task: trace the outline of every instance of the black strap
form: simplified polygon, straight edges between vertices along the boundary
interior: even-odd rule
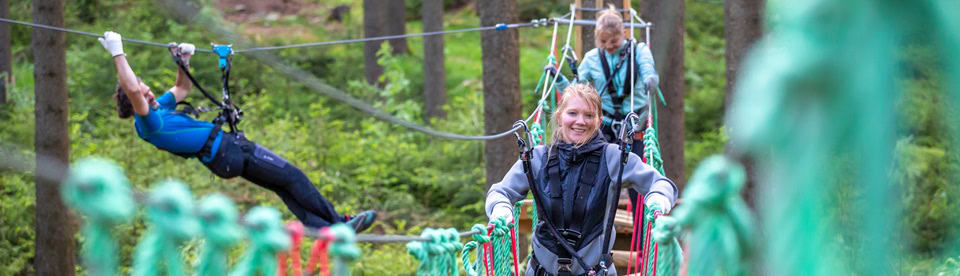
[[[593,190],[602,156],[602,150],[595,150],[591,152],[588,158],[586,158],[583,169],[580,176],[571,216],[568,217],[579,222],[572,223],[572,230],[578,233],[583,233],[583,228],[587,227],[586,223],[587,219],[586,208],[587,210],[588,197]],[[581,240],[578,245],[582,242]]]
[[[609,210],[607,219],[604,223],[603,229],[603,239],[601,259],[610,259],[610,252],[608,246],[612,237],[613,231],[610,230],[615,218],[620,196],[620,191],[622,187],[622,179],[624,168],[627,162],[628,153],[623,137],[620,137],[618,143],[620,147],[621,154],[620,158],[618,175],[613,197],[613,201],[607,203],[611,210]],[[603,269],[606,269],[605,265]]]
[[[211,130],[204,144],[198,152],[190,152],[186,153],[170,152],[171,153],[186,159],[194,157],[202,158],[210,154],[212,150],[213,144],[217,136],[221,130],[221,125],[215,124]]]
[[[622,109],[623,101],[629,93],[633,93],[633,86],[627,84],[628,78],[624,78],[623,81],[622,86],[624,90],[622,94],[617,93],[613,80],[614,74],[620,70],[627,60],[626,57],[630,54],[629,49],[635,46],[634,42],[628,39],[629,46],[621,50],[618,62],[612,72],[605,54],[601,49],[598,53],[606,80],[606,84],[604,86],[611,97],[614,111],[614,114],[608,114],[606,115],[616,120],[622,120],[626,114],[622,114]],[[635,69],[634,74],[640,73]]]
[[[184,63],[180,54],[173,51],[173,48],[171,48],[171,55],[173,60],[184,73],[195,87],[202,92],[202,94],[217,106],[223,109],[224,105],[203,88],[190,72],[185,63]]]
[[[547,168],[547,179],[550,186],[550,192],[549,194],[552,208],[551,217],[556,220],[557,225],[562,229],[567,228],[567,223],[563,215],[563,200],[562,195],[563,193],[562,184],[564,176],[560,168],[559,159],[557,155],[553,155],[548,157]]]
[[[564,238],[558,231],[548,216],[546,216],[547,213],[542,204],[536,204],[536,211],[540,214],[540,218],[547,230],[568,253],[582,267],[584,271],[590,271],[591,269],[568,243],[564,242]],[[533,177],[530,161],[530,155],[532,154],[532,150],[521,152],[521,158],[525,174],[527,177],[529,188],[530,188],[534,198],[538,202],[545,202],[540,195],[538,187]]]

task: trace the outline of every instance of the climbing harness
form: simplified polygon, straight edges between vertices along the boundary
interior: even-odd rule
[[[191,73],[179,50],[176,43],[171,43],[167,45],[172,59],[197,89],[201,91],[204,96],[216,105],[220,112],[216,118],[212,121],[214,125],[200,151],[193,153],[171,153],[185,158],[196,157],[202,158],[208,156],[214,145],[213,144],[224,123],[228,124],[230,128],[229,132],[237,134],[238,138],[245,139],[244,133],[238,129],[237,125],[242,118],[243,111],[236,106],[229,96],[229,76],[231,61],[232,50],[230,45],[214,45],[214,52],[220,57],[219,64],[222,74],[222,100],[218,100],[205,90]],[[198,118],[200,113],[214,110],[205,107],[195,108],[189,103],[184,101],[176,104],[187,106],[181,112],[193,115]]]
[[[576,252],[571,245],[564,241],[563,235],[559,232],[546,214],[548,214],[542,204],[537,204],[535,211],[541,214],[540,217],[543,222],[543,226],[558,242],[561,246],[580,267],[585,271],[592,273],[596,272],[592,267],[588,266]],[[534,198],[537,202],[546,202],[541,196],[540,192],[532,173],[532,168],[529,160],[533,150],[518,133],[514,133],[517,139],[520,152],[520,158],[522,162],[524,172],[527,178],[529,186]],[[517,121],[513,126],[520,126],[532,141],[532,134],[530,134],[525,122],[521,121]],[[568,273],[571,271],[570,266],[572,264],[570,259],[565,259],[566,263],[562,263],[561,270],[565,269]]]

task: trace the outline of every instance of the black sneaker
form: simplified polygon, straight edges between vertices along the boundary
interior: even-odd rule
[[[360,233],[364,231],[370,227],[376,219],[377,215],[376,211],[372,210],[368,210],[358,214],[347,216],[345,216],[347,220],[345,223],[354,229],[356,233]]]

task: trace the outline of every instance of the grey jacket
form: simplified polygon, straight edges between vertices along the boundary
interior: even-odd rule
[[[623,188],[633,188],[646,196],[656,193],[661,194],[668,198],[673,206],[677,195],[677,189],[673,182],[662,175],[652,167],[642,162],[636,154],[629,153],[627,162],[623,172]],[[512,207],[514,203],[525,198],[529,189],[528,181],[522,167],[522,161],[518,160],[500,182],[493,185],[487,195],[485,206],[486,214],[490,217],[495,206],[502,203]],[[619,170],[620,148],[615,144],[609,144],[605,146],[606,167],[611,179],[607,201],[609,207],[613,197],[620,191],[614,191]],[[533,234],[533,251],[542,266],[553,274],[557,271],[556,261],[557,256],[545,248],[541,241]],[[587,265],[594,266],[598,264],[602,251],[602,234],[577,251]],[[543,165],[543,156],[547,147],[539,146],[534,149],[530,160],[534,179],[541,179],[540,169]],[[574,264],[571,268],[575,274],[585,273],[579,265]],[[610,224],[613,236],[606,249],[612,248],[616,233]],[[608,264],[610,269],[608,275],[616,275],[616,271],[612,264]],[[533,268],[528,265],[526,275],[533,275]],[[593,214],[603,216],[605,214]]]

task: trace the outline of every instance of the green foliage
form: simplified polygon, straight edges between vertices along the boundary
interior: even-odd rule
[[[687,0],[685,13],[684,60],[686,71],[684,75],[685,86],[687,91],[684,101],[684,110],[686,135],[684,160],[687,174],[692,174],[697,165],[706,157],[723,152],[726,140],[722,133],[726,76],[723,27],[723,3],[691,0]]]

